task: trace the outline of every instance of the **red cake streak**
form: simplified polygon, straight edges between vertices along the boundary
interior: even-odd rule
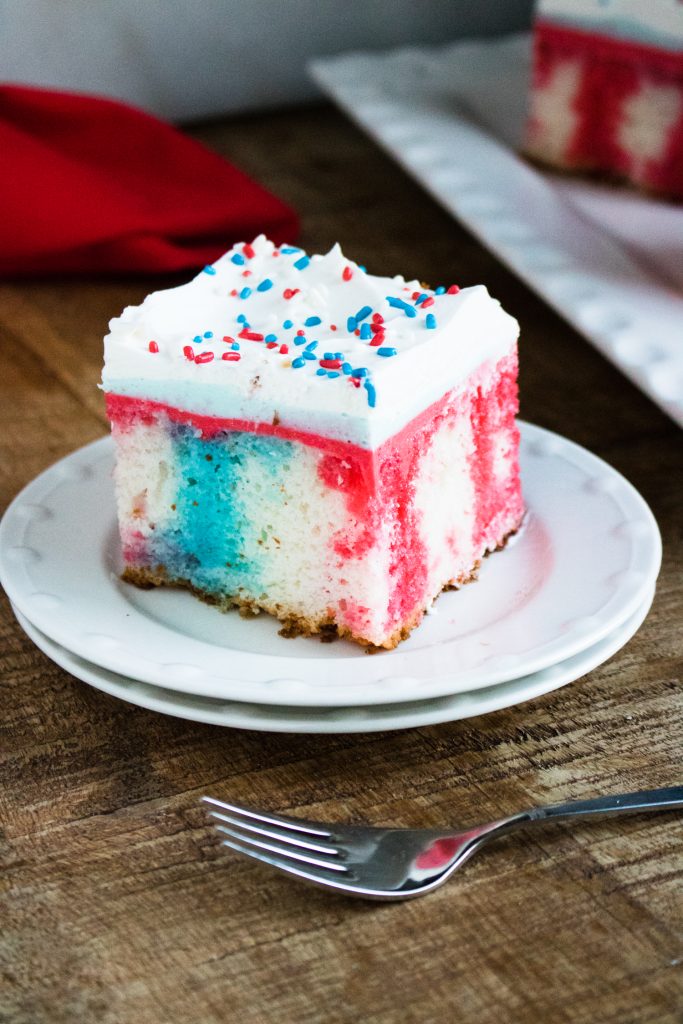
[[[512,491],[518,484],[518,471],[501,484],[495,472],[496,454],[493,441],[503,432],[509,438],[511,449],[516,451],[519,443],[519,432],[515,423],[515,417],[518,410],[517,389],[517,361],[515,357],[499,367],[501,371],[493,389],[484,393],[479,389],[473,399],[472,417],[474,426],[475,448],[470,464],[470,470],[474,484],[476,497],[474,540],[475,547],[488,547],[496,541],[492,535],[502,512],[510,508],[512,501],[517,497],[520,517],[522,510],[519,492],[515,495]]]
[[[535,44],[546,43],[553,47],[556,55],[562,52],[573,58],[585,56],[589,48],[592,56],[606,60],[619,60],[630,63],[640,63],[649,74],[655,71],[663,77],[668,77],[680,80],[682,71],[680,53],[664,50],[658,47],[639,42],[611,37],[601,34],[559,25],[539,18],[535,26]]]
[[[344,495],[349,520],[330,540],[331,547],[340,562],[363,559],[371,553],[388,521],[393,527],[390,557],[390,594],[387,624],[404,622],[435,595],[427,593],[428,561],[425,543],[421,534],[420,514],[415,505],[414,483],[419,462],[428,450],[436,433],[447,422],[462,416],[471,417],[478,442],[470,467],[476,494],[475,525],[475,544],[489,544],[491,529],[516,496],[520,519],[522,512],[517,466],[505,488],[497,483],[494,469],[496,453],[490,440],[501,431],[507,431],[516,448],[517,435],[514,419],[517,409],[517,356],[512,354],[493,367],[489,364],[480,369],[464,391],[453,390],[431,405],[373,451],[349,442],[275,423],[201,415],[163,403],[109,393],[106,398],[108,416],[117,431],[125,431],[140,423],[151,425],[161,417],[196,428],[206,440],[222,432],[241,431],[301,443],[321,452],[317,473],[326,486]],[[348,606],[344,618],[352,629],[361,623],[368,609]],[[493,379],[496,386],[485,389],[476,383]]]

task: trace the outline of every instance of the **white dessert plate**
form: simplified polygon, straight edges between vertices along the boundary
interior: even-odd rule
[[[633,615],[604,639],[571,658],[533,674],[512,681],[461,694],[425,700],[366,706],[319,707],[291,706],[227,701],[161,688],[116,674],[84,660],[52,641],[34,626],[15,608],[15,614],[24,631],[46,655],[75,677],[112,696],[153,711],[203,723],[262,731],[302,733],[350,733],[384,731],[418,727],[477,716],[518,704],[545,694],[579,678],[605,661],[629,641],[646,617],[654,596],[653,590]]]
[[[541,172],[518,156],[526,113],[531,50],[529,34],[494,39],[467,41],[436,48],[410,48],[381,53],[357,53],[316,60],[310,67],[317,84],[455,216],[676,421],[683,426],[683,207],[651,198],[632,190]]]
[[[13,502],[0,525],[0,578],[13,604],[43,633],[79,657],[125,676],[183,692],[256,703],[318,706],[382,704],[443,696],[489,686],[531,674],[570,657],[602,640],[634,614],[654,587],[661,560],[661,542],[653,514],[633,487],[602,460],[562,437],[522,423],[521,464],[527,515],[523,528],[505,549],[484,560],[478,583],[440,596],[431,615],[396,650],[369,655],[347,640],[325,645],[314,638],[284,639],[278,635],[279,624],[267,614],[246,621],[235,612],[224,614],[178,589],[140,590],[120,581],[121,560],[112,479],[113,443],[105,437],[63,459],[30,483]]]

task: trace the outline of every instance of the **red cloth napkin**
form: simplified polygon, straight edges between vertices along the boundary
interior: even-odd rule
[[[112,100],[27,87],[0,85],[0,273],[4,276],[116,272],[162,272],[194,268],[212,262],[236,240],[249,240],[263,231],[277,243],[295,238],[299,224],[294,211],[213,152],[176,129],[139,110]]]

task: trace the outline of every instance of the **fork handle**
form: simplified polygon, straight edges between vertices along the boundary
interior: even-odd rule
[[[683,785],[623,794],[614,794],[586,800],[568,802],[530,809],[517,818],[518,822],[541,822],[549,820],[563,820],[571,818],[598,815],[615,815],[625,813],[672,810],[678,808],[683,809]]]

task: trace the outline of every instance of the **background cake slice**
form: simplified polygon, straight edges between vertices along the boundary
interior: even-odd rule
[[[124,578],[139,585],[177,584],[218,605],[271,612],[292,631],[342,635],[364,644],[391,648],[405,638],[444,587],[460,585],[473,577],[484,554],[498,548],[519,525],[523,512],[518,470],[517,391],[517,324],[482,287],[426,289],[415,281],[371,276],[335,248],[323,257],[261,238],[239,245],[182,287],[155,293],[111,323],[105,343],[104,388],[115,441],[118,514],[125,562]]]
[[[597,172],[670,197],[683,198],[683,4],[678,0],[539,0],[534,28],[534,64],[530,111],[525,149],[532,158],[565,170]]]

